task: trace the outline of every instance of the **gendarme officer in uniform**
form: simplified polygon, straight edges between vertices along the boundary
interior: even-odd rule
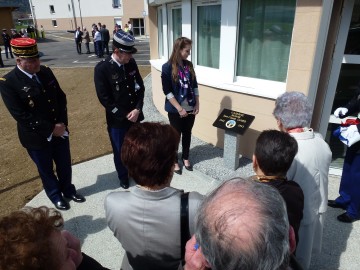
[[[65,95],[50,68],[40,65],[39,56],[36,41],[30,38],[18,38],[11,40],[11,46],[16,57],[17,66],[2,78],[0,78],[0,89],[3,100],[10,113],[17,122],[18,133],[21,144],[26,148],[28,153],[37,166],[43,185],[45,192],[57,209],[66,210],[70,208],[69,203],[64,198],[72,199],[76,202],[84,202],[85,198],[81,195],[77,193],[75,187],[72,183],[72,173],[68,131],[67,101]],[[56,165],[56,177],[53,170],[53,161]]]
[[[340,208],[347,211],[336,217],[340,222],[349,223],[360,220],[360,140],[349,147],[347,147],[346,153],[344,161],[339,191],[339,196],[334,200],[328,200],[328,206],[335,208]],[[341,119],[352,115],[357,114],[357,120],[360,119],[360,84],[358,84],[355,94],[351,100],[343,107],[337,108],[334,112],[334,116]],[[348,131],[354,133],[360,133],[360,124],[356,124],[348,126]]]
[[[97,95],[101,104],[105,107],[106,117],[109,135],[113,150],[114,157],[114,161],[121,187],[125,189],[129,188],[129,182],[127,169],[123,165],[121,161],[121,149],[123,142],[126,133],[133,123],[142,121],[144,117],[142,112],[144,95],[144,85],[136,63],[132,56],[137,50],[134,46],[134,37],[121,30],[114,34],[113,41],[113,53],[105,59],[97,64],[95,68],[94,78]]]

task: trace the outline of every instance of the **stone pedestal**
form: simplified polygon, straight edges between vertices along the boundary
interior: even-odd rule
[[[239,167],[239,147],[240,135],[234,132],[225,130],[224,141],[224,166],[230,169],[235,170]]]

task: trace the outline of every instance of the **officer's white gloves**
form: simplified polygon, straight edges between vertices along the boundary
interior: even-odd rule
[[[343,107],[341,107],[337,108],[334,112],[334,116],[338,118],[340,116],[342,116],[346,115],[347,111],[348,113],[348,109]]]

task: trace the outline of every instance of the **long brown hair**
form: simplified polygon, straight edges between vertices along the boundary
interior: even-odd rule
[[[180,37],[175,40],[173,47],[173,50],[169,60],[169,64],[170,62],[172,66],[172,79],[176,82],[178,79],[178,65],[183,66],[183,61],[179,52],[183,49],[188,45],[192,46],[192,42],[191,39],[184,37]],[[191,62],[189,63],[190,67],[190,71],[192,79],[193,81],[195,78],[195,74],[193,66]]]

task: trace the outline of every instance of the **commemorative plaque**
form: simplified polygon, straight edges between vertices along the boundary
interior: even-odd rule
[[[212,125],[216,127],[223,129],[226,131],[231,131],[241,135],[243,135],[246,130],[248,129],[255,117],[255,116],[250,115],[235,111],[233,111],[228,109],[224,109]]]

